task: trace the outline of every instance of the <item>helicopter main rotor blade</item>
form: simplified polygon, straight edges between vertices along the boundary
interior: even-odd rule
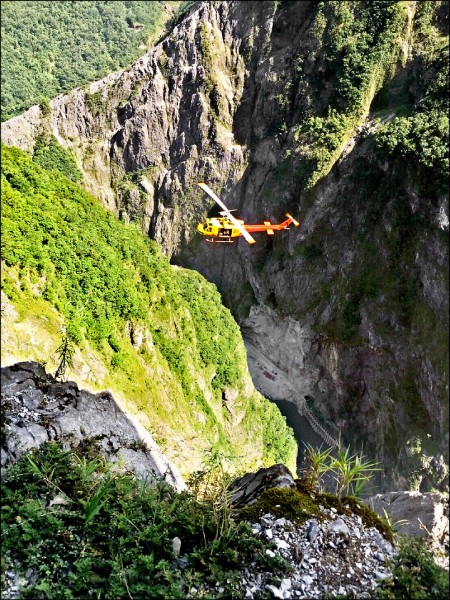
[[[235,218],[229,210],[216,194],[210,189],[208,185],[203,182],[199,182],[198,185],[213,198],[218,205],[224,210],[228,218],[233,224],[242,234],[249,244],[255,244],[255,240]]]
[[[207,193],[211,196],[214,200],[227,214],[230,212],[229,210],[220,199],[211,189],[208,185],[203,182],[199,182],[198,185]]]

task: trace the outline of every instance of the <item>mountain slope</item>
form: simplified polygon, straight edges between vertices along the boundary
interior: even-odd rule
[[[126,67],[144,51],[151,47],[151,42],[158,38],[168,20],[185,3],[177,1],[161,2],[123,1],[107,2],[103,1],[83,2],[47,2],[27,0],[20,2],[2,1],[2,81],[1,104],[2,120],[10,118],[37,103],[48,103],[50,98],[99,78],[112,71]]]
[[[292,436],[278,410],[254,390],[248,374],[245,351],[239,330],[229,311],[223,307],[218,291],[197,273],[171,266],[154,243],[144,237],[134,226],[121,223],[80,187],[56,171],[45,171],[18,149],[2,147],[2,363],[10,364],[18,360],[46,361],[48,367],[56,369],[59,363],[57,349],[66,336],[75,351],[70,377],[97,390],[108,387],[137,415],[185,477],[200,466],[206,450],[221,451],[239,471],[256,465],[284,462],[294,466],[296,449]]]

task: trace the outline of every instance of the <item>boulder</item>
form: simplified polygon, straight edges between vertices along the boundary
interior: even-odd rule
[[[422,538],[435,551],[435,555],[441,559],[436,562],[448,567],[449,517],[449,510],[448,497],[438,492],[432,492],[422,493],[414,491],[404,491],[379,494],[364,501],[368,506],[383,518],[387,516],[397,533],[405,536]]]
[[[262,468],[253,473],[248,473],[234,481],[229,488],[232,503],[235,508],[240,508],[254,504],[257,500],[259,495],[267,489],[274,488],[295,488],[295,482],[289,469],[280,463],[267,468]]]

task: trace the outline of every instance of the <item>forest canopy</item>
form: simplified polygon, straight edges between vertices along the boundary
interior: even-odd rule
[[[30,0],[26,1],[1,1],[1,42],[2,58],[1,81],[1,121],[12,118],[35,104],[40,104],[60,94],[102,78],[112,72],[126,67],[149,49],[161,33],[165,24],[189,3],[180,1],[152,2],[138,0],[109,2],[104,0],[51,2]]]

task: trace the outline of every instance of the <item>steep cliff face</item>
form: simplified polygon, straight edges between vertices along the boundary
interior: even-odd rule
[[[31,151],[40,132],[50,130],[63,145],[73,147],[78,157],[85,176],[87,189],[102,199],[105,205],[127,218],[142,220],[145,227],[170,255],[193,236],[191,225],[206,212],[207,201],[198,190],[194,201],[189,188],[200,176],[212,181],[234,181],[239,178],[243,165],[243,148],[235,142],[232,129],[234,115],[242,95],[245,68],[239,41],[244,36],[249,22],[256,21],[255,30],[266,24],[268,6],[261,12],[255,3],[206,3],[192,11],[192,15],[177,26],[169,37],[160,43],[127,71],[115,73],[91,85],[88,90],[78,89],[68,95],[62,95],[51,101],[49,117],[36,107],[2,125],[2,138],[5,143]],[[263,42],[258,38],[254,44]]]
[[[218,286],[226,305],[232,310],[250,344],[283,370],[295,391],[298,409],[327,423],[333,435],[340,432],[344,443],[359,447],[386,467],[378,483],[380,490],[447,486],[448,413],[447,266],[448,200],[438,166],[425,158],[434,150],[419,148],[415,156],[382,143],[381,133],[389,123],[408,123],[432,94],[442,66],[448,32],[447,3],[269,2],[198,2],[166,38],[128,70],[53,100],[48,118],[37,107],[2,125],[2,141],[31,151],[38,132],[49,129],[62,145],[74,149],[89,189],[122,217],[139,221],[174,263],[196,269]],[[242,240],[234,245],[205,245],[196,237],[194,225],[204,217],[212,204],[194,183],[206,179],[246,221],[279,220],[287,209],[302,221],[301,228],[266,239],[262,235],[252,249]]]
[[[279,462],[295,464],[296,444],[281,415],[273,404],[254,389],[248,371],[245,348],[240,331],[229,310],[223,306],[217,289],[196,272],[171,265],[156,244],[131,225],[126,225],[98,204],[97,200],[58,171],[45,171],[20,149],[2,146],[1,162],[2,204],[2,298],[1,360],[3,366],[25,361],[46,362],[46,369],[58,379],[68,376],[83,388],[98,391],[108,389],[153,436],[186,478],[200,468],[210,453],[224,455],[237,470]]]

